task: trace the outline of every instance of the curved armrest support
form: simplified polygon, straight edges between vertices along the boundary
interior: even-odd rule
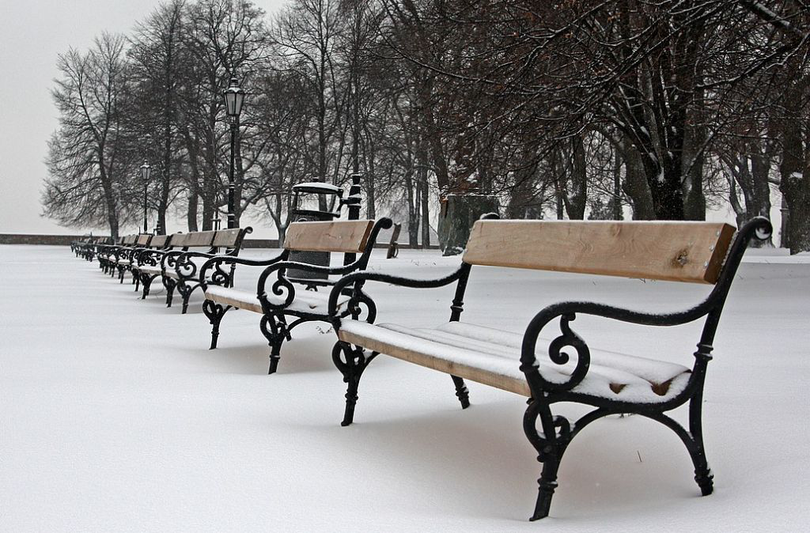
[[[137,257],[133,257],[133,263],[137,262],[139,266],[149,265],[150,266],[157,266],[166,252],[165,250],[157,249],[140,249],[141,251],[137,253]]]
[[[178,278],[182,280],[197,277],[198,265],[191,260],[193,258],[213,258],[218,256],[218,254],[196,251],[184,251],[179,254],[174,262],[174,269],[178,276]]]
[[[136,250],[136,248],[132,247],[123,247],[115,252],[116,262],[121,261],[119,260],[125,259],[131,261]]]
[[[130,258],[133,264],[143,265],[148,264],[154,266],[158,263],[158,258],[164,251],[164,250],[153,248],[140,247],[132,249]]]
[[[161,269],[164,273],[168,270],[174,269],[177,263],[177,259],[187,250],[177,249],[179,250],[174,250],[166,251],[163,255],[160,266],[161,266]]]
[[[261,274],[257,283],[257,295],[266,314],[272,311],[279,311],[288,307],[295,298],[295,286],[285,275],[287,269],[291,268],[303,271],[330,274],[344,274],[355,270],[359,265],[359,261],[340,267],[327,267],[284,260],[275,263],[267,267]],[[274,273],[278,274],[270,289],[275,296],[284,297],[284,301],[279,304],[270,302],[265,289],[268,278]]]
[[[265,313],[283,310],[291,304],[295,297],[295,286],[285,275],[287,269],[290,268],[302,271],[327,274],[344,275],[366,268],[378,236],[381,230],[393,227],[393,223],[390,218],[384,217],[375,222],[367,239],[364,251],[351,264],[335,267],[328,267],[289,261],[285,260],[274,263],[262,272],[257,283],[257,294]],[[277,278],[270,289],[274,295],[285,298],[282,303],[271,303],[267,297],[266,286],[268,278],[276,272]]]
[[[596,316],[623,322],[652,326],[673,326],[685,324],[696,320],[717,309],[717,302],[710,296],[695,307],[679,312],[662,314],[637,311],[590,302],[565,302],[551,305],[538,312],[530,322],[524,334],[522,345],[520,370],[524,372],[533,394],[538,394],[542,391],[557,391],[570,390],[582,381],[587,373],[590,365],[590,353],[587,343],[570,327],[570,323],[576,319],[577,314]],[[560,317],[560,335],[550,342],[548,349],[548,360],[557,365],[566,365],[571,358],[563,349],[570,346],[578,353],[576,366],[566,381],[562,382],[546,380],[539,372],[536,350],[536,346],[540,333],[550,321]]]
[[[214,270],[210,275],[210,280],[217,285],[227,286],[231,285],[230,273],[221,267],[226,264],[235,265],[237,264],[249,266],[269,266],[282,261],[288,257],[289,253],[287,250],[282,250],[278,255],[272,258],[263,260],[257,260],[235,257],[237,256],[215,256],[208,260],[200,267],[199,280],[205,289],[208,279],[210,270]]]
[[[290,269],[332,275],[346,275],[366,267],[371,249],[370,245],[362,255],[355,261],[347,265],[329,267],[285,260],[276,262],[263,271],[258,280],[257,287],[258,297],[264,309],[277,311],[288,307],[295,297],[295,288],[292,282],[286,278],[286,270]],[[274,304],[268,300],[265,288],[268,278],[277,272],[277,279],[273,284],[271,288],[272,293],[278,296],[286,295],[284,301],[280,304]],[[374,226],[373,231],[378,232],[380,228],[384,228],[390,226],[390,219],[383,218]]]
[[[370,298],[361,290],[366,281],[373,281],[387,283],[392,285],[410,288],[436,288],[449,285],[457,281],[465,279],[470,267],[463,263],[460,267],[448,275],[438,279],[417,279],[401,277],[383,273],[363,271],[351,274],[340,279],[332,288],[329,299],[329,318],[336,330],[340,328],[340,321],[341,315],[338,311],[338,298],[351,286],[353,287],[351,299],[348,304],[349,309],[356,309],[359,304],[369,304]]]

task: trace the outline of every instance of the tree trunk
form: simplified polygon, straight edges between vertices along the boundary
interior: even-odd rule
[[[427,166],[423,166],[419,168],[419,180],[421,184],[421,209],[422,219],[421,223],[422,229],[422,246],[426,248],[430,246],[430,229],[429,206],[429,194],[428,171]]]
[[[656,218],[651,192],[644,173],[644,169],[640,155],[634,147],[626,142],[623,152],[625,163],[626,174],[623,189],[625,193],[629,197],[632,204],[634,220],[655,220]]]
[[[706,219],[706,202],[703,187],[703,176],[705,157],[704,145],[706,141],[706,127],[703,121],[703,104],[702,91],[696,90],[696,95],[694,100],[695,108],[691,110],[692,118],[687,124],[682,158],[683,168],[682,173],[685,178],[683,183],[684,205],[684,219],[701,221]]]
[[[474,223],[484,214],[497,211],[497,200],[494,196],[472,195],[449,195],[444,199],[439,221],[439,234],[444,256],[459,255],[465,248]]]
[[[186,219],[187,219],[188,232],[194,232],[198,231],[197,219],[198,199],[197,187],[192,187],[188,193],[188,202]]]
[[[573,153],[570,180],[571,192],[570,196],[561,186],[565,203],[566,211],[570,220],[583,220],[584,218],[587,196],[587,180],[586,157],[583,139],[581,135],[577,135],[572,138],[572,151]]]
[[[614,150],[613,185],[613,196],[611,199],[611,209],[614,220],[623,220],[622,192],[621,183],[621,169],[623,165],[623,160],[621,154],[618,150]]]
[[[780,189],[783,194],[789,210],[789,217],[787,227],[787,240],[789,244],[791,255],[810,250],[810,174],[805,167],[805,157],[803,141],[801,105],[802,99],[796,91],[789,91],[786,95],[785,109],[786,113],[782,126],[782,147],[783,151],[782,164],[780,169],[781,177]]]
[[[419,210],[421,199],[418,180],[415,182],[413,178],[413,170],[410,169],[406,171],[404,178],[408,213],[408,229],[409,247],[418,249],[419,243],[418,239],[419,233],[420,211]]]
[[[376,151],[375,144],[372,142],[368,143],[364,143],[364,153],[366,172],[365,186],[366,190],[366,216],[370,219],[376,219],[376,189],[375,185],[376,171],[376,162],[375,164]]]

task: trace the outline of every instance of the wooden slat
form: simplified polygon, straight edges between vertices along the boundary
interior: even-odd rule
[[[468,264],[510,267],[676,281],[715,283],[735,230],[732,226],[724,223],[656,221],[642,222],[586,221],[552,221],[478,220],[474,225],[463,260]]]
[[[211,247],[216,231],[203,231],[201,232],[192,232],[185,235],[184,246],[189,247]]]
[[[142,234],[137,236],[136,244],[140,247],[140,246],[144,246],[148,245],[152,236],[148,234]]]
[[[317,251],[355,253],[362,253],[365,249],[373,224],[373,220],[358,220],[356,221],[302,222],[292,223],[287,231],[284,246],[286,250],[301,251]]]
[[[213,240],[213,246],[222,247],[234,247],[239,235],[242,230],[238,228],[234,228],[232,229],[220,230],[216,231],[216,234]]]

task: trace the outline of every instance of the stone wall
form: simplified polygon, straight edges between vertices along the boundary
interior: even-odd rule
[[[6,244],[47,245],[57,245],[68,246],[71,242],[84,239],[87,235],[52,235],[20,234],[0,234],[0,245]],[[243,243],[244,248],[256,249],[257,248],[279,248],[278,239],[245,239]],[[375,248],[387,248],[389,243],[377,242]],[[400,243],[398,248],[403,249],[411,248],[406,243]],[[438,246],[432,245],[429,249],[438,249]]]
[[[20,244],[43,245],[68,245],[72,242],[84,238],[84,235],[48,235],[26,234],[0,234],[0,244]]]

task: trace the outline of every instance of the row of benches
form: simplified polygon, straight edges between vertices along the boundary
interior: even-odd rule
[[[664,424],[682,440],[693,462],[696,482],[705,496],[713,491],[713,481],[704,450],[701,419],[704,383],[720,315],[743,254],[751,239],[766,239],[773,229],[765,218],[756,218],[738,231],[726,224],[698,222],[579,222],[510,221],[489,217],[476,222],[458,270],[439,279],[413,279],[366,271],[370,252],[380,230],[391,226],[390,220],[292,224],[281,255],[261,262],[237,257],[235,253],[217,256],[181,251],[172,267],[182,281],[186,275],[205,290],[204,312],[212,324],[211,349],[216,347],[221,319],[232,307],[261,313],[260,327],[271,347],[271,374],[277,368],[279,349],[297,323],[312,320],[331,321],[338,338],[331,355],[347,386],[343,425],[353,423],[359,381],[372,360],[382,353],[451,375],[462,409],[470,405],[465,379],[528,397],[523,429],[543,466],[532,521],[548,515],[561,460],[573,438],[595,420],[614,414],[637,414]],[[541,309],[528,324],[522,335],[460,321],[472,266],[490,266],[709,284],[714,285],[707,297],[689,309],[670,312],[645,312],[585,301],[560,302]],[[635,355],[602,351],[570,327],[578,315],[648,326],[673,326],[704,320],[691,367],[659,360],[653,354]],[[402,287],[424,289],[455,285],[448,323],[422,329],[395,323],[376,324],[377,302],[364,290],[368,282],[382,282]],[[358,253],[360,258],[343,267],[327,267],[288,260],[291,252],[304,250]],[[302,290],[307,284],[288,275],[293,269],[338,276],[328,293]],[[262,267],[255,294],[232,288],[236,265]],[[560,402],[573,402],[593,408],[574,422],[554,411]],[[141,265],[150,256],[156,269],[155,248],[135,248],[130,257]],[[688,403],[688,422],[685,428],[667,413]],[[170,264],[164,251],[161,266],[163,275]],[[543,336],[555,322],[560,332]]]

